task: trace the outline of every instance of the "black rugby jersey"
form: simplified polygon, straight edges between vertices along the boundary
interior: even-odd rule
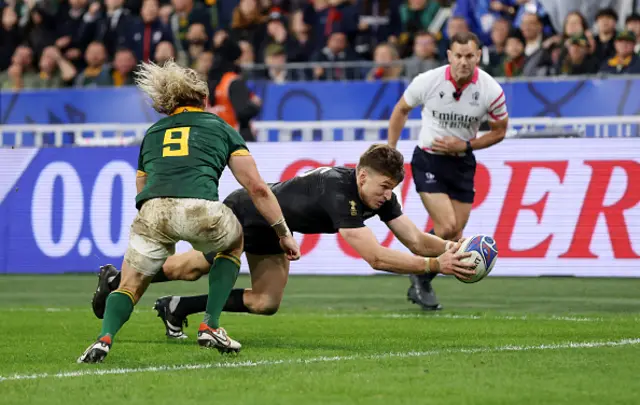
[[[306,234],[337,233],[340,228],[357,228],[364,227],[364,221],[376,215],[384,222],[388,222],[402,215],[402,211],[395,194],[377,210],[373,210],[366,206],[358,195],[355,169],[343,167],[320,167],[286,181],[270,185],[272,190],[278,200],[288,225],[291,231]],[[231,207],[246,231],[253,227],[269,226],[252,202],[246,190],[240,189],[229,195],[224,203]]]

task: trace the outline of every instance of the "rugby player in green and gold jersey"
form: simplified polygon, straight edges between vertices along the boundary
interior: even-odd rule
[[[474,273],[473,264],[461,261],[471,253],[458,253],[459,244],[422,232],[402,211],[399,201],[392,191],[404,178],[404,161],[401,153],[387,145],[371,145],[360,157],[357,168],[335,167],[318,168],[283,182],[270,185],[278,200],[291,231],[306,234],[339,234],[373,269],[402,274],[442,273],[466,278]],[[245,190],[235,190],[223,201],[234,213],[243,227],[245,252],[251,277],[251,289],[236,288],[231,293],[222,311],[271,315],[276,313],[283,297],[289,274],[289,263],[268,223],[261,217]],[[182,328],[187,316],[206,310],[208,295],[190,297],[170,296],[157,299],[155,307],[165,326],[167,337],[181,339],[186,337]],[[204,254],[195,250],[168,258],[162,270],[165,280],[194,280],[208,272],[217,252]],[[111,265],[101,267],[99,278],[99,287],[92,302],[94,313],[100,318],[106,292],[118,288],[120,273]],[[382,246],[364,222],[375,216],[386,224],[398,239],[414,255]]]
[[[299,248],[286,223],[276,197],[259,174],[254,161],[240,135],[216,115],[202,111],[208,95],[208,86],[192,69],[182,68],[171,60],[161,67],[154,64],[142,64],[135,83],[152,99],[154,110],[168,115],[149,128],[141,145],[136,182],[137,189],[136,206],[138,213],[131,226],[129,244],[124,259],[119,287],[108,296],[101,331],[97,339],[78,359],[79,363],[102,362],[109,352],[116,334],[129,318],[135,305],[169,256],[175,254],[175,244],[182,240],[189,242],[195,249],[204,253],[218,252],[209,270],[209,292],[205,315],[198,332],[198,342],[201,346],[217,348],[220,352],[239,352],[241,344],[230,338],[220,324],[220,315],[234,285],[240,268],[240,256],[243,251],[243,234],[242,227],[231,209],[218,200],[219,179],[227,165],[250,196],[257,209],[279,237],[279,244],[289,260],[296,260],[300,257]]]

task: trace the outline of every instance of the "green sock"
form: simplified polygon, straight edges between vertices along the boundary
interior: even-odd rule
[[[219,319],[224,306],[237,279],[240,267],[240,259],[229,255],[218,254],[210,270],[209,277],[209,291],[204,322],[210,327],[215,328],[219,328]]]
[[[129,292],[127,292],[120,290],[116,290],[109,295],[106,302],[106,307],[101,332],[98,338],[101,338],[107,335],[113,337],[128,320],[134,308],[133,299]]]

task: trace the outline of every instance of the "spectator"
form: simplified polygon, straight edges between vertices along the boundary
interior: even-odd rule
[[[176,55],[175,53],[175,49],[172,42],[167,41],[163,41],[158,44],[155,51],[154,56],[154,62],[159,65],[163,65],[167,61],[171,59],[175,59]]]
[[[422,32],[417,34],[414,41],[413,54],[411,57],[405,60],[405,74],[408,78],[412,79],[419,74],[438,67],[442,64],[438,57],[437,41],[434,35],[426,32]]]
[[[341,32],[333,32],[329,37],[327,41],[327,45],[313,56],[313,61],[322,63],[331,62],[353,62],[357,60],[357,56],[354,51],[349,48],[346,34]],[[354,68],[346,68],[343,66],[328,68],[318,66],[313,69],[313,77],[318,80],[353,80],[361,77]]]
[[[293,41],[289,36],[283,16],[278,13],[272,13],[270,16],[266,26],[266,34],[259,50],[258,55],[256,55],[258,62],[264,61],[265,51],[267,47],[273,44],[280,45],[287,52],[287,56],[289,56],[289,51],[294,49]]]
[[[203,50],[198,56],[194,64],[194,70],[199,74],[202,79],[206,81],[208,76],[208,72],[212,69],[214,59],[214,55],[212,51],[208,50]]]
[[[55,45],[64,55],[66,59],[74,63],[76,69],[82,65],[82,53],[85,44],[82,43],[83,23],[83,17],[87,9],[87,0],[68,0],[68,6],[66,2],[60,7],[56,16],[56,38]]]
[[[239,74],[240,70],[237,61],[241,55],[241,51],[238,45],[222,31],[223,35],[217,33],[214,39],[214,64],[209,73],[210,103],[213,107],[208,110],[216,114],[231,126],[238,130],[246,141],[255,141],[255,137],[251,130],[250,122],[260,111],[261,102],[258,97],[253,96],[242,78]]]
[[[625,30],[619,33],[616,37],[614,44],[616,55],[604,63],[600,68],[600,72],[611,74],[640,74],[640,60],[638,56],[634,54],[634,49],[636,42],[636,38],[633,32]]]
[[[241,66],[242,70],[243,78],[246,80],[251,80],[259,78],[262,80],[263,76],[262,72],[258,72],[255,66],[256,65],[255,54],[253,47],[249,41],[242,40],[237,43],[241,50],[241,55],[237,62]]]
[[[109,57],[113,56],[118,48],[125,45],[126,36],[131,30],[134,21],[134,17],[130,14],[129,10],[123,8],[124,0],[105,0],[105,12],[97,11],[95,5],[100,3],[93,3],[89,10],[89,14],[85,18],[86,25],[83,29],[84,42],[87,43],[97,41],[103,43]]]
[[[112,74],[113,85],[117,87],[134,85],[134,77],[133,73],[137,64],[137,60],[132,50],[126,48],[122,48],[117,51],[116,52],[113,63]]]
[[[489,6],[490,10],[495,14],[496,14],[497,20],[503,19],[508,21],[510,23],[514,19],[518,6],[518,2],[511,0],[489,0]]]
[[[371,0],[361,2],[360,16],[358,20],[358,39],[356,45],[356,51],[361,55],[371,55],[376,45],[387,41],[396,44],[402,31],[402,24],[400,16],[400,8],[403,2],[402,0]]]
[[[440,55],[446,55],[449,48],[449,38],[453,37],[456,33],[470,32],[469,27],[467,22],[465,18],[459,17],[450,17],[447,22],[446,33],[442,37],[439,42],[438,46]]]
[[[513,26],[520,29],[524,18],[528,14],[532,14],[536,15],[540,24],[542,32],[545,37],[552,36],[555,32],[550,17],[541,1],[537,0],[515,0],[515,2],[518,6],[515,17],[514,16]],[[551,0],[555,2],[559,0]],[[525,48],[525,54],[526,52],[526,46]]]
[[[503,10],[508,11],[512,1],[469,0],[457,0],[453,12],[453,16],[464,18],[466,21],[471,31],[477,35],[482,43],[487,44],[490,42],[490,34],[491,28],[495,21],[500,18],[507,18],[512,19],[508,14],[502,15],[498,10]]]
[[[522,21],[520,26],[520,30],[525,41],[525,48],[524,52],[527,57],[530,57],[538,52],[542,51],[543,35],[543,27],[537,15],[532,13],[527,13],[522,17]]]
[[[237,41],[244,40],[250,42],[255,51],[261,45],[260,41],[265,29],[264,25],[268,18],[263,15],[260,11],[258,0],[241,0],[235,8],[233,12],[231,26],[231,31],[233,39]]]
[[[286,68],[287,58],[286,52],[283,46],[278,44],[270,44],[265,51],[265,63],[267,67],[267,79],[277,84],[281,84],[290,81],[290,77],[289,72]]]
[[[625,24],[625,29],[629,31],[633,32],[636,37],[636,44],[634,48],[634,53],[640,53],[640,14],[632,14],[627,17]]]
[[[391,80],[400,78],[403,71],[403,66],[399,63],[400,59],[399,54],[394,45],[388,43],[384,43],[377,46],[374,52],[374,61],[375,65],[367,75],[367,80]]]
[[[197,23],[202,24],[205,28],[205,32],[210,39],[213,35],[213,30],[211,26],[211,15],[208,9],[201,3],[194,3],[194,0],[171,0],[175,10],[169,19],[169,26],[171,27],[175,50],[177,55],[177,60],[185,66],[188,62],[188,57],[187,53],[189,44],[188,45],[187,34],[190,26]]]
[[[39,78],[33,67],[33,53],[32,49],[24,45],[16,47],[11,59],[11,64],[8,69],[0,74],[0,85],[2,89],[13,90],[36,88]]]
[[[484,70],[491,74],[495,74],[495,70],[500,64],[504,57],[505,51],[506,41],[509,35],[511,29],[511,25],[509,21],[505,19],[498,19],[493,25],[491,31],[491,41],[492,45],[483,47],[482,65]]]
[[[516,30],[514,30],[509,36],[506,41],[505,50],[505,57],[498,69],[496,69],[497,76],[504,77],[517,77],[522,75],[524,70],[526,60],[525,49],[525,41],[521,33]]]
[[[44,7],[39,4],[34,4],[34,2],[29,2],[29,8],[28,21],[23,29],[25,33],[23,39],[29,44],[35,55],[39,56],[47,46],[53,45],[55,40],[55,20],[54,16],[48,13]]]
[[[73,64],[62,56],[58,48],[54,46],[50,46],[45,48],[40,59],[39,66],[40,69],[39,80],[35,87],[38,88],[59,88],[64,87],[71,83],[76,75],[77,71]]]
[[[596,23],[598,34],[595,39],[596,44],[595,57],[599,60],[607,60],[613,57],[616,51],[615,47],[616,31],[616,27],[618,16],[616,12],[611,8],[599,10],[596,16]]]
[[[78,87],[112,86],[114,84],[109,67],[106,63],[107,57],[107,52],[105,46],[100,42],[93,42],[89,44],[85,53],[85,59],[87,66],[76,78],[74,85]]]
[[[406,3],[401,5],[399,11],[401,30],[401,34],[398,43],[400,47],[407,50],[411,48],[415,35],[419,32],[428,31],[430,25],[440,8],[439,2],[433,0],[406,0]]]
[[[348,43],[354,43],[357,35],[359,18],[357,8],[351,4],[349,0],[314,0],[306,5],[303,10],[304,15],[303,17],[305,24],[311,26],[312,37],[314,38],[315,51],[321,51],[329,41],[330,35],[335,32],[340,32],[344,34]]]
[[[291,25],[290,29],[292,36],[291,48],[288,52],[290,62],[308,62],[313,54],[314,46],[313,39],[310,33],[310,28],[304,21],[302,11],[295,11],[291,17]]]
[[[0,26],[0,71],[4,71],[9,67],[12,56],[20,41],[20,32],[18,26],[18,16],[13,8],[7,6],[2,9],[2,18]]]
[[[584,34],[578,34],[568,39],[567,51],[563,59],[560,60],[559,65],[555,70],[555,73],[561,75],[584,75],[596,73],[598,71],[598,67],[591,55],[590,52],[588,40]]]
[[[140,16],[135,18],[131,25],[131,32],[127,34],[128,36],[126,43],[129,48],[133,51],[137,59],[144,62],[150,61],[154,56],[157,45],[161,42],[165,41],[172,42],[173,40],[170,29],[161,21],[159,14],[159,5],[158,0],[144,0],[142,4]]]
[[[209,39],[207,35],[206,30],[204,25],[200,23],[195,23],[190,26],[189,27],[187,35],[188,49],[188,64],[193,67],[196,61],[201,53],[209,48],[208,43],[209,43]]]

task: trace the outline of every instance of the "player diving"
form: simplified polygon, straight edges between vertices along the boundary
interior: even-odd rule
[[[152,63],[143,63],[136,77],[136,85],[149,96],[156,111],[167,115],[149,128],[140,147],[136,186],[137,190],[136,205],[138,212],[130,228],[129,243],[124,259],[117,289],[103,298],[104,314],[101,331],[96,342],[90,345],[78,359],[78,363],[101,363],[111,350],[116,334],[128,320],[135,306],[155,276],[159,273],[169,256],[175,253],[175,244],[180,241],[188,241],[195,250],[203,253],[216,252],[215,258],[209,266],[209,291],[204,318],[198,330],[198,344],[204,347],[215,348],[222,352],[238,352],[242,344],[230,338],[220,324],[220,315],[238,276],[243,245],[243,229],[233,211],[219,200],[218,191],[220,177],[227,164],[237,180],[244,188],[246,197],[255,209],[256,214],[273,234],[272,241],[282,252],[287,261],[300,258],[299,248],[289,229],[276,198],[259,173],[242,137],[232,128],[216,115],[203,111],[208,95],[208,86],[194,70],[182,67],[170,60],[161,67]]]
[[[292,232],[304,234],[340,234],[345,240],[373,269],[402,274],[419,274],[441,273],[466,279],[474,274],[473,264],[461,262],[470,253],[457,253],[460,243],[445,240],[422,231],[404,214],[393,190],[404,178],[404,160],[402,154],[388,145],[373,144],[361,155],[356,168],[336,167],[323,167],[312,170],[289,180],[271,185],[271,189],[278,200],[285,219]],[[289,259],[279,244],[277,235],[258,211],[255,204],[246,190],[241,189],[231,193],[223,202],[236,215],[244,231],[244,250],[250,271],[251,289],[233,289],[222,311],[270,315],[278,311],[289,275]],[[167,337],[186,338],[183,329],[188,315],[205,311],[209,297],[205,295],[190,297],[169,296],[158,299],[154,307],[165,324]],[[217,252],[192,251],[169,257],[154,281],[181,280],[196,280],[215,266]],[[109,292],[118,288],[122,274],[110,264],[101,268],[92,304],[95,315],[101,319]],[[364,224],[366,220],[377,215],[412,254],[380,246],[373,231]]]

